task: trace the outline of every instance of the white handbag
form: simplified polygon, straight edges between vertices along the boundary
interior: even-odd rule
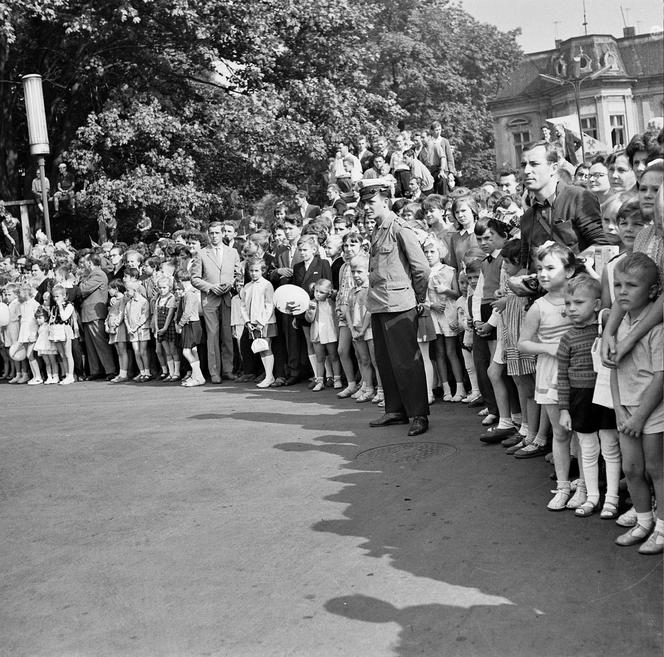
[[[597,374],[592,402],[596,404],[604,407],[613,409],[614,407],[610,386],[611,370],[602,363],[601,354],[602,331],[601,312],[598,323],[598,334],[592,346],[591,353],[593,364],[593,369]]]

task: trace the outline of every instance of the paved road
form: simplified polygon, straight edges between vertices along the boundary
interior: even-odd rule
[[[610,521],[547,512],[551,467],[542,460],[518,461],[504,455],[501,446],[483,446],[477,439],[477,419],[471,410],[443,403],[433,406],[432,429],[417,446],[405,436],[405,426],[371,430],[367,424],[377,409],[334,399],[332,392],[310,393],[301,387],[262,391],[235,384],[182,391],[179,387],[90,383],[63,388],[1,386],[1,540],[0,655],[11,657],[183,657],[209,655],[228,657],[522,657],[656,656],[662,654],[662,560],[612,545],[619,529]]]

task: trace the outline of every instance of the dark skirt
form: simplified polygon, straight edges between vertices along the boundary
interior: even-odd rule
[[[156,340],[159,342],[167,341],[168,342],[175,342],[177,338],[177,335],[175,327],[175,318],[173,317],[165,333],[156,335]],[[169,310],[166,306],[161,307],[157,307],[157,328],[160,329],[164,326]]]
[[[202,330],[200,321],[192,321],[194,322],[189,322],[183,326],[182,332],[180,336],[181,346],[184,349],[192,349],[200,344],[202,337]]]

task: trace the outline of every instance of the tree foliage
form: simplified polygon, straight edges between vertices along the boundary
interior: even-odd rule
[[[53,155],[68,158],[84,188],[79,206],[95,218],[116,216],[122,224],[146,213],[159,226],[187,225],[227,213],[263,196],[301,182],[324,161],[334,140],[371,131],[390,134],[400,119],[419,126],[439,118],[472,171],[492,162],[490,128],[486,100],[514,64],[518,53],[513,36],[478,23],[453,3],[441,0],[236,0],[108,0],[99,3],[80,0],[15,0],[0,3],[0,80],[19,81],[22,74],[39,72],[43,77]],[[0,81],[0,143],[3,153],[0,187],[3,194],[20,195],[18,170],[28,166],[25,119],[20,85]]]

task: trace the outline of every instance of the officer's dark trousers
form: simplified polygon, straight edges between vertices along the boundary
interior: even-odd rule
[[[372,313],[371,322],[377,365],[382,381],[385,399],[385,413],[403,413],[411,417],[429,415],[428,394],[424,368],[417,340],[417,314],[414,308],[408,311],[389,313]]]

